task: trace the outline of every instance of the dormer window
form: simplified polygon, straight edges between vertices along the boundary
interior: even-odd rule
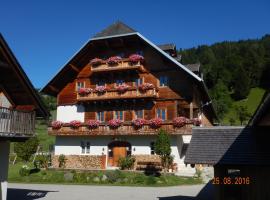
[[[85,88],[85,82],[79,81],[80,82],[77,82],[76,88],[77,92],[80,88]]]

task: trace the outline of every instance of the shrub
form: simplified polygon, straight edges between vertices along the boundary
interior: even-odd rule
[[[135,161],[135,158],[130,156],[126,156],[128,157],[120,157],[118,161],[118,164],[119,166],[122,170],[127,169],[132,169],[134,165]]]
[[[27,165],[23,165],[20,169],[19,172],[20,176],[29,176],[30,174],[30,169]]]
[[[54,129],[59,129],[63,126],[63,122],[59,121],[54,121],[51,123],[51,127]]]
[[[106,172],[107,179],[109,183],[114,183],[124,178],[125,178],[125,174],[123,173],[119,170],[114,170],[116,171],[110,171]]]
[[[65,156],[66,155],[61,154],[58,158],[59,166],[60,168],[64,168],[66,163],[66,159],[67,160]]]
[[[143,184],[145,181],[145,176],[141,174],[137,174],[134,178],[133,180],[135,184]]]
[[[47,169],[49,166],[48,167],[50,158],[48,155],[37,155],[34,163],[35,168],[43,168]]]
[[[39,143],[39,139],[38,141],[37,137],[32,137],[34,138],[31,138],[25,142],[21,142],[17,143],[14,144],[14,151],[20,159],[21,159],[25,162],[28,162],[33,154],[36,153]]]
[[[149,185],[153,185],[157,183],[157,178],[156,177],[151,175],[152,176],[148,176],[146,179],[146,184]]]

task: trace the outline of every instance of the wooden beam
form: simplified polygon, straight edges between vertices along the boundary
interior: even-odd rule
[[[3,68],[7,68],[5,69],[10,68],[11,69],[8,63],[0,61],[0,67]]]
[[[75,71],[79,73],[80,72],[79,68],[72,64],[69,64],[70,67]]]
[[[57,93],[59,93],[59,89],[51,85],[49,85],[49,88],[53,91]]]

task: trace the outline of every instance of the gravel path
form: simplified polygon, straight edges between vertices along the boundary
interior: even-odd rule
[[[204,185],[182,186],[168,187],[129,187],[107,186],[94,186],[72,185],[62,185],[40,184],[9,184],[8,195],[8,200],[32,200],[36,199],[47,200],[205,200],[211,200],[211,195],[212,187],[210,184]]]

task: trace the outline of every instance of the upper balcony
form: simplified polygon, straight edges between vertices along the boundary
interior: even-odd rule
[[[13,110],[8,108],[0,107],[0,137],[14,138],[18,138],[18,137],[22,138],[26,138],[31,137],[35,135],[35,112],[31,111],[32,112]]]
[[[151,88],[144,91],[141,91],[139,88],[133,87],[128,89],[124,92],[119,92],[119,90],[115,89],[109,89],[101,93],[101,92],[94,91],[87,94],[81,94],[77,93],[77,100],[80,101],[87,101],[104,100],[123,99],[127,99],[146,98],[158,98],[158,90],[157,92],[156,88]]]
[[[165,130],[168,134],[173,135],[184,135],[191,134],[192,130],[192,124],[187,124],[182,127],[179,128],[175,127],[172,121],[166,121],[162,123],[162,125],[158,128],[152,128],[152,127],[148,125],[144,125],[143,127],[139,128],[135,128],[132,123],[133,122],[124,122],[120,127],[116,128],[111,128],[108,124],[104,123],[100,124],[97,128],[91,129],[85,124],[80,125],[80,127],[76,128],[71,127],[69,124],[66,124],[59,128],[60,129],[55,129],[50,126],[48,127],[48,131],[49,135],[56,135],[65,136],[70,135],[68,136],[75,135],[73,136],[80,135],[86,135],[90,136],[101,135],[107,135],[111,136],[118,135],[157,135],[158,131],[161,129]]]

